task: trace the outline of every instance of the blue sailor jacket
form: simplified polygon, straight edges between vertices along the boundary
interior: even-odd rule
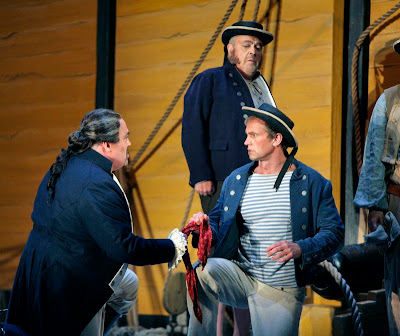
[[[255,107],[247,84],[232,63],[226,62],[223,67],[209,69],[197,75],[193,80],[184,98],[184,111],[182,121],[182,144],[190,172],[189,184],[193,186],[200,181],[222,181],[235,169],[249,162],[247,149],[244,145],[245,137],[245,128],[242,110],[242,106]],[[269,87],[264,78],[257,72],[255,77],[260,76]]]
[[[56,185],[54,200],[50,204],[46,201],[48,193],[46,189],[49,173],[47,173],[38,189],[32,214],[33,228],[21,257],[14,283],[5,328],[17,326],[30,335],[79,335],[87,324],[106,302],[112,293],[112,280],[123,263],[138,265],[147,265],[171,261],[175,254],[174,243],[169,239],[146,239],[133,234],[129,209],[123,192],[113,179],[111,172],[112,162],[94,150],[90,149],[70,158]]]
[[[334,254],[343,241],[344,233],[343,224],[334,202],[331,183],[314,170],[298,161],[294,160],[296,168],[293,172],[290,182],[290,197],[292,232],[293,239],[300,247],[302,251],[302,256],[294,260],[297,285],[302,287],[309,283],[311,279],[312,266],[326,259]],[[213,236],[212,244],[214,248],[213,257],[222,257],[228,259],[235,259],[239,245],[239,234],[243,220],[240,214],[239,204],[249,177],[257,166],[257,162],[253,162],[236,169],[226,179],[223,185],[220,197],[215,207],[209,215]]]

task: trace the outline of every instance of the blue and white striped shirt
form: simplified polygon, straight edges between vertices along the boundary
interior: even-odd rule
[[[290,179],[293,173],[287,171],[277,192],[273,187],[278,174],[269,175],[253,174],[249,178],[240,203],[240,211],[244,221],[243,228],[243,232],[240,238],[240,243],[238,259],[237,263],[240,267],[260,281],[270,286],[283,287],[297,287],[295,276],[295,271],[293,258],[286,263],[281,263],[274,261],[267,257],[266,247],[280,240],[293,241],[292,234],[291,219],[290,196]]]

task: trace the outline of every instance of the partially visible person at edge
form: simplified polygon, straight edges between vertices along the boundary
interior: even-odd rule
[[[283,336],[297,335],[305,292],[305,287],[311,279],[312,267],[335,253],[343,240],[343,225],[334,202],[331,183],[314,170],[302,163],[294,159],[298,146],[297,140],[292,130],[294,124],[285,114],[269,104],[262,104],[259,108],[243,107],[243,112],[246,119],[246,138],[245,142],[251,162],[233,171],[225,180],[217,204],[208,216],[200,212],[189,219],[200,225],[204,221],[209,221],[212,232],[212,244],[214,251],[203,271],[201,266],[196,268],[198,297],[203,316],[201,324],[194,315],[192,302],[188,295],[188,304],[190,316],[188,335],[215,335],[218,300],[234,307],[249,308],[253,335]],[[288,154],[288,147],[293,147],[292,151]]]
[[[368,209],[368,225],[371,232],[375,232],[379,226],[383,225],[380,229],[386,228],[390,243],[390,247],[386,250],[384,260],[385,265],[384,274],[388,321],[391,336],[400,335],[400,237],[400,228],[398,224],[400,220],[400,154],[399,150],[400,142],[400,131],[399,127],[400,111],[400,84],[385,90],[376,103],[371,118],[368,130],[364,154],[363,166],[360,174],[358,186],[354,201],[355,205],[361,208]],[[387,211],[391,211],[398,222],[393,225],[383,221]],[[400,55],[400,39],[392,45],[395,51]]]
[[[273,40],[273,34],[263,29],[262,25],[256,22],[248,21],[240,21],[228,27],[223,31],[222,38],[225,54],[225,61],[222,67],[209,69],[197,75],[192,82],[184,98],[184,110],[182,124],[182,143],[190,172],[190,178],[189,183],[200,196],[203,211],[208,215],[218,200],[224,179],[235,169],[249,162],[246,148],[243,144],[245,137],[243,120],[241,110],[242,106],[258,107],[263,103],[268,103],[275,106],[275,102],[266,81],[258,70],[261,66],[263,55],[263,47]],[[248,312],[235,310],[235,332],[245,336],[249,327]],[[220,305],[220,317],[222,321],[224,307]],[[194,245],[196,248],[197,242],[195,237]],[[219,329],[217,335],[222,335]],[[240,320],[240,326],[236,323]]]
[[[127,313],[136,299],[138,287],[138,278],[126,265],[130,264],[141,266],[169,262],[171,267],[175,267],[186,249],[186,237],[176,229],[170,234],[169,239],[146,239],[133,234],[130,208],[123,190],[113,172],[128,163],[129,132],[126,123],[117,112],[106,109],[96,109],[85,115],[78,130],[69,135],[69,147],[62,151],[45,176],[37,192],[32,215],[33,227],[21,257],[15,278],[4,328],[6,335],[104,335],[120,316]]]

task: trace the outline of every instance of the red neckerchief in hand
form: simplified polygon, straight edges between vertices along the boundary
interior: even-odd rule
[[[183,228],[182,232],[188,236],[193,231],[200,231],[199,241],[197,254],[198,258],[202,265],[203,270],[205,266],[210,252],[212,237],[212,233],[211,229],[206,220],[203,220],[199,227],[194,221],[190,222]],[[196,275],[191,263],[190,258],[188,251],[187,250],[183,256],[183,260],[186,268],[186,280],[189,294],[191,299],[193,303],[193,309],[196,316],[200,323],[202,323],[202,312],[199,303],[196,280]]]

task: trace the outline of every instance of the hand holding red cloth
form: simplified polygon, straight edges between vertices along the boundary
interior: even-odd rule
[[[205,267],[210,251],[212,239],[212,232],[207,217],[201,218],[200,223],[197,223],[196,220],[191,220],[195,217],[192,217],[188,224],[183,228],[182,232],[188,236],[191,232],[195,231],[199,231],[200,235],[197,254],[198,258],[202,265],[202,270]],[[196,280],[196,275],[191,263],[190,258],[187,250],[183,256],[183,260],[185,265],[187,274],[186,279],[188,290],[190,297],[193,303],[193,307],[196,318],[202,323],[202,314],[201,309],[199,303]]]

